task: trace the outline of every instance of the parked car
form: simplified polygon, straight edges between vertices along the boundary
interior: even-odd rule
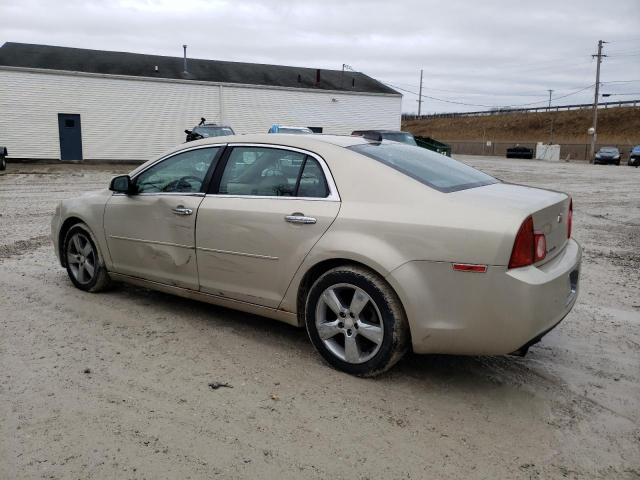
[[[236,134],[230,126],[223,125],[219,125],[215,123],[206,123],[206,118],[201,118],[201,122],[191,130],[185,130],[186,136],[186,142],[188,142],[205,138],[233,135]]]
[[[305,127],[285,126],[276,124],[273,124],[268,131],[268,133],[272,133],[295,134],[311,134],[315,133],[309,128]]]
[[[534,158],[534,153],[533,149],[526,147],[518,145],[507,149],[506,152],[506,158],[532,159]]]
[[[620,160],[621,156],[620,152],[617,147],[601,147],[595,155],[594,164],[611,164],[620,165]]]
[[[389,141],[372,141],[356,136],[308,135],[277,136],[265,134],[206,139],[195,146],[183,145],[111,181],[110,188],[59,203],[52,219],[53,246],[72,283],[81,290],[97,293],[114,279],[261,315],[306,328],[311,341],[325,360],[336,368],[352,374],[370,376],[390,368],[406,352],[474,355],[523,354],[570,313],[578,293],[581,247],[572,237],[572,199],[566,194],[502,182],[465,164],[422,148]]]
[[[414,137],[410,132],[391,130],[356,130],[350,135],[364,137],[375,140],[388,140],[403,143],[410,145],[416,146],[417,144]]]
[[[0,146],[0,171],[4,171],[6,168],[7,163],[6,159],[7,155],[8,155],[7,148],[3,146]]]
[[[633,166],[637,167],[640,166],[640,145],[635,145],[632,149],[629,156],[628,163],[629,166]]]

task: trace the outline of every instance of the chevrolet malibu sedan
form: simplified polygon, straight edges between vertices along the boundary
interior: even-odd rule
[[[414,352],[471,355],[522,354],[568,314],[577,298],[581,248],[571,237],[573,203],[567,194],[504,183],[464,164],[420,147],[350,136],[265,134],[212,138],[181,145],[125,175],[113,178],[110,188],[59,203],[51,224],[55,251],[75,287],[90,292],[102,291],[112,281],[122,281],[255,314],[306,328],[312,344],[329,364],[352,375],[371,376],[389,369],[411,348]]]

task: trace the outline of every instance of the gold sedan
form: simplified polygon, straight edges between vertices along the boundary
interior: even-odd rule
[[[114,279],[277,319],[307,329],[311,341],[325,360],[338,369],[357,375],[370,376],[390,368],[410,348],[417,353],[484,354],[522,354],[567,315],[577,298],[581,247],[571,238],[572,202],[567,194],[504,183],[450,158],[416,147],[379,139],[347,136],[270,134],[214,138],[184,144],[125,175],[114,178],[108,189],[61,202],[51,222],[55,250],[75,287],[92,292],[104,289]]]

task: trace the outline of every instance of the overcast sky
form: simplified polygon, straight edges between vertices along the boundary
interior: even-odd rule
[[[0,43],[10,41],[177,56],[182,56],[182,43],[188,44],[189,57],[339,69],[343,63],[404,91],[403,111],[417,112],[417,95],[408,92],[418,92],[420,68],[424,68],[424,95],[441,99],[424,98],[423,112],[484,110],[486,106],[515,106],[534,102],[545,106],[549,88],[554,91],[555,104],[592,102],[596,63],[591,57],[600,38],[609,42],[603,51],[610,56],[603,61],[602,74],[603,92],[616,95],[604,100],[640,99],[640,0],[595,1],[591,0],[468,1],[388,0],[322,0],[306,1],[268,0],[101,0],[0,0]],[[439,100],[479,105],[463,105]]]

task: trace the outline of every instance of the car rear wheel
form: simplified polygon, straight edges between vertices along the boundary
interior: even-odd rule
[[[110,278],[99,252],[90,235],[87,227],[83,224],[76,224],[66,234],[64,242],[64,253],[67,272],[73,284],[78,288],[85,291],[96,292],[103,290],[110,284]]]
[[[4,155],[0,155],[0,171],[4,171],[6,169],[6,165],[7,165],[6,159]]]
[[[306,302],[305,315],[306,327],[310,338],[315,347],[325,360],[335,368],[359,376],[374,376],[391,368],[407,351],[409,343],[409,329],[404,311],[397,296],[390,286],[377,274],[358,266],[342,266],[330,270],[317,279],[309,291]]]

